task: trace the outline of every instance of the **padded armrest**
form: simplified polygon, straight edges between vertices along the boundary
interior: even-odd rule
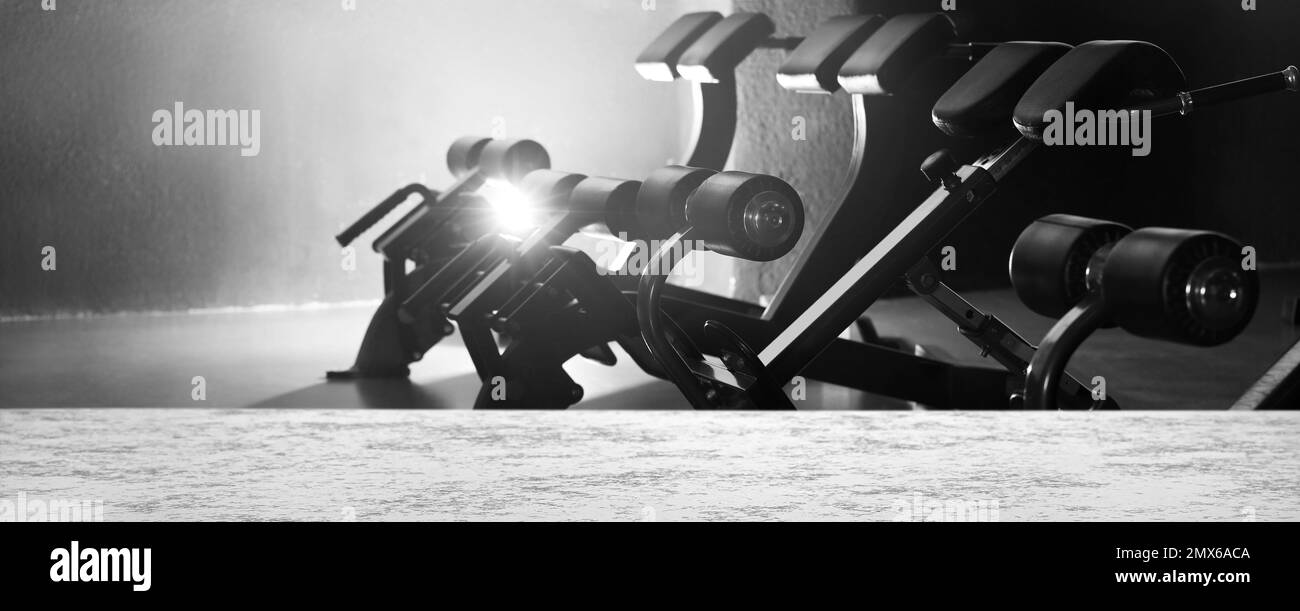
[[[948,89],[933,107],[932,116],[935,125],[947,135],[962,137],[971,137],[984,133],[1012,127],[1011,120],[1017,104],[1025,93],[1038,77],[1071,49],[1070,45],[1054,42],[1010,42],[998,46],[988,53]]]
[[[777,79],[780,86],[792,91],[807,93],[833,93],[839,90],[838,73],[841,66],[864,42],[886,22],[884,17],[877,15],[838,16],[822,23],[793,50],[778,72]]]
[[[900,14],[882,25],[843,65],[838,74],[839,83],[848,93],[871,95],[889,95],[897,92],[904,86],[917,68],[945,51],[947,46],[958,39],[954,23],[943,13]]]
[[[683,53],[676,68],[683,78],[698,82],[714,83],[730,78],[737,66],[775,32],[775,25],[766,15],[759,13],[734,13],[712,27]]]
[[[712,27],[723,19],[721,14],[716,12],[697,12],[684,15],[671,24],[664,32],[648,45],[637,58],[635,64],[637,70],[645,79],[653,81],[674,81],[678,76],[677,65],[683,53]]]
[[[1043,115],[1052,110],[1064,112],[1067,102],[1072,102],[1077,110],[1121,110],[1150,99],[1172,96],[1186,88],[1186,80],[1179,66],[1163,49],[1147,41],[1093,41],[1079,45],[1047,69],[1028,89],[1015,108],[1014,121],[1017,128],[1026,137],[1041,139],[1046,123]]]

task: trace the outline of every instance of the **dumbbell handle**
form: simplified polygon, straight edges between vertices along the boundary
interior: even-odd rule
[[[1296,92],[1298,87],[1297,83],[1300,78],[1300,72],[1294,64],[1281,71],[1185,92],[1180,92],[1172,97],[1139,106],[1129,112],[1140,112],[1149,110],[1155,117],[1176,114],[1186,115],[1191,113],[1195,108],[1215,105],[1265,94],[1283,91]]]
[[[381,220],[412,195],[419,195],[426,200],[437,199],[438,193],[429,189],[419,183],[413,183],[397,191],[373,207],[349,227],[339,234],[335,238],[340,245],[346,247],[359,236]]]

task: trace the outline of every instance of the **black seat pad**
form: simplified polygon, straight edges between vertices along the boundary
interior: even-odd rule
[[[711,28],[723,19],[721,14],[714,12],[697,12],[683,15],[645,48],[635,61],[636,69],[645,79],[655,81],[672,81],[678,78],[677,64],[684,52]]]
[[[1041,139],[1045,127],[1044,114],[1052,110],[1064,111],[1067,102],[1073,102],[1076,110],[1122,110],[1147,100],[1172,96],[1186,88],[1186,80],[1180,67],[1163,49],[1147,41],[1093,41],[1077,46],[1045,71],[1029,88],[1016,106],[1014,120],[1017,128],[1026,137]]]
[[[684,51],[679,59],[677,68],[681,77],[698,82],[717,82],[731,78],[736,67],[775,32],[775,26],[769,17],[760,13],[733,13],[710,28]]]
[[[1070,45],[1054,42],[1010,42],[997,46],[952,85],[936,103],[932,111],[933,121],[940,130],[952,136],[971,137],[992,131],[1012,128],[1011,118],[1018,102],[1038,77],[1071,49]]]
[[[834,93],[840,89],[837,75],[840,67],[886,20],[877,14],[835,17],[821,24],[794,49],[778,71],[778,83],[788,90],[809,93]]]
[[[893,17],[883,25],[844,63],[839,72],[839,83],[849,93],[871,95],[892,95],[903,89],[919,68],[931,59],[940,56],[949,44],[956,41],[957,33],[954,24],[948,16],[941,13],[905,14]]]

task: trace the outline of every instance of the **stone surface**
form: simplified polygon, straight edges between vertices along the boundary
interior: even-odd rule
[[[1275,521],[1300,519],[1300,416],[1290,413],[1050,413],[950,414],[891,412],[861,413],[522,413],[287,410],[0,410],[0,499],[102,500],[104,520],[274,521],[385,520],[904,520],[958,516],[957,508],[980,508],[962,517],[1004,521]]]

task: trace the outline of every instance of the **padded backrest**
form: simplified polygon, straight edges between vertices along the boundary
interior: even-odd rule
[[[673,81],[679,76],[677,65],[683,53],[712,27],[723,19],[721,13],[711,12],[697,12],[683,15],[646,47],[636,60],[635,65],[637,70],[645,79],[653,81]]]
[[[880,15],[857,15],[835,17],[821,24],[794,49],[778,71],[777,79],[779,84],[787,90],[805,93],[833,93],[839,90],[838,73],[841,66],[886,20]]]
[[[838,79],[841,86],[850,93],[869,95],[891,95],[901,90],[915,71],[946,51],[948,45],[958,40],[954,23],[943,13],[900,14],[886,22],[859,47],[841,67]]]
[[[1053,42],[1010,42],[998,46],[987,54],[951,86],[935,104],[932,111],[933,121],[940,130],[951,136],[970,137],[1012,127],[1011,119],[1018,102],[1039,76],[1071,49],[1070,45]]]
[[[1067,102],[1072,102],[1076,110],[1121,110],[1150,99],[1172,96],[1186,88],[1185,77],[1176,62],[1161,48],[1148,42],[1119,40],[1115,41],[1093,41],[1079,45],[1047,69],[1029,88],[1016,106],[1014,120],[1016,127],[1026,137],[1041,139],[1046,123],[1044,117],[1049,110],[1065,111]]]
[[[775,32],[775,25],[766,15],[759,13],[734,13],[713,26],[681,55],[677,68],[682,77],[697,82],[715,83],[730,78],[739,64]]]

